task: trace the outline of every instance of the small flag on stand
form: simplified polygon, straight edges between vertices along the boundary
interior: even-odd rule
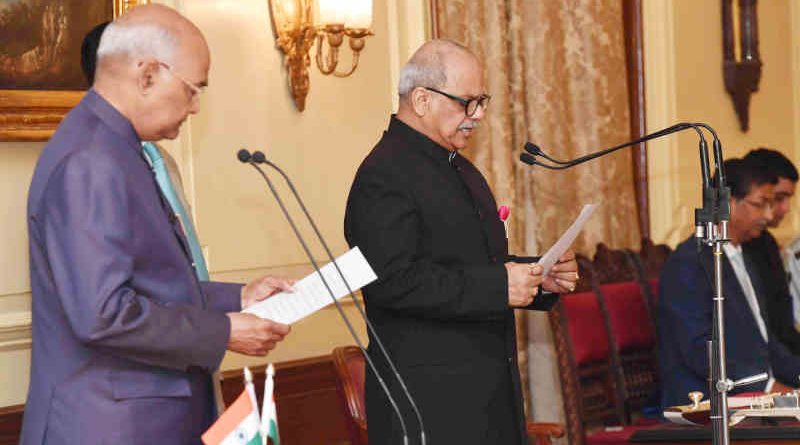
[[[202,436],[202,440],[205,445],[262,445],[262,439],[260,433],[260,423],[257,404],[252,379],[252,374],[246,366],[244,370],[246,383],[245,388],[240,395],[234,402]]]
[[[267,370],[267,375],[265,381],[264,397],[263,402],[261,416],[261,435],[263,439],[263,445],[267,445],[271,439],[271,445],[280,445],[280,440],[278,428],[276,407],[274,399],[274,374],[275,372],[273,364],[269,364]]]

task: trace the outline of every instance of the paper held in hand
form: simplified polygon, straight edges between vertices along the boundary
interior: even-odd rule
[[[570,247],[588,219],[593,213],[598,204],[586,204],[582,209],[579,215],[573,223],[554,245],[542,256],[538,262],[543,268],[543,275],[547,275],[552,267],[557,261],[566,251]]]
[[[330,295],[323,281],[317,272],[313,272],[294,284],[295,292],[291,293],[282,292],[253,305],[242,312],[251,313],[263,318],[286,324],[291,324],[333,303]],[[357,246],[335,259],[336,263],[347,281],[351,290],[355,291],[377,279],[376,275]],[[349,294],[347,287],[332,262],[319,269],[337,300]]]

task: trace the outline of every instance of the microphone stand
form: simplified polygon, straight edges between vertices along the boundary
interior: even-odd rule
[[[737,386],[767,379],[765,374],[735,382],[727,377],[725,346],[724,311],[723,304],[722,265],[723,245],[728,242],[727,226],[730,219],[730,189],[725,186],[723,160],[721,143],[715,131],[705,123],[679,123],[634,140],[568,161],[559,161],[547,155],[536,145],[529,142],[525,145],[525,152],[520,155],[520,161],[530,165],[536,165],[553,170],[564,170],[625,148],[650,140],[689,129],[695,130],[700,138],[699,147],[703,188],[702,199],[704,207],[695,209],[695,236],[698,243],[698,254],[702,244],[712,247],[714,268],[712,338],[708,343],[710,365],[712,441],[713,445],[730,445],[727,393]],[[711,184],[707,144],[700,128],[710,132],[713,136],[713,150],[716,167],[716,182]],[[550,163],[538,161],[537,156],[545,157]]]
[[[243,149],[236,154],[239,160],[254,167],[264,179],[312,265],[315,271],[322,281],[334,304],[340,316],[345,323],[352,337],[361,351],[368,365],[375,375],[379,384],[390,403],[399,421],[403,436],[403,441],[405,445],[409,444],[407,428],[399,407],[390,392],[383,378],[379,373],[372,359],[360,339],[324,276],[321,272],[317,262],[279,195],[273,183],[257,164],[262,163],[267,164],[281,175],[284,179],[313,229],[317,237],[347,290],[371,334],[395,376],[415,413],[420,427],[420,439],[422,445],[426,445],[426,437],[421,415],[405,383],[385,349],[382,342],[377,334],[336,261],[329,247],[303,202],[292,182],[282,169],[268,160],[262,152],[256,151],[251,155],[247,150]]]

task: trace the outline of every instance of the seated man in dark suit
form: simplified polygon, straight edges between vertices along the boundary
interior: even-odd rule
[[[742,245],[760,235],[765,229],[773,211],[775,178],[766,169],[751,161],[736,159],[726,161],[727,183],[731,190],[729,234],[730,242],[724,246],[723,282],[724,312],[728,377],[733,380],[765,372],[770,374],[770,380],[738,388],[733,391],[781,391],[795,385],[800,374],[800,357],[792,355],[780,341],[776,341],[766,325],[764,306],[758,296],[763,291],[764,285],[753,264],[754,258]],[[667,261],[661,272],[658,310],[659,346],[659,362],[662,381],[662,403],[663,407],[688,403],[687,394],[692,391],[708,392],[709,363],[706,342],[712,337],[713,267],[711,250],[704,245],[698,255],[697,241],[692,237],[681,243]]]
[[[759,295],[763,300],[766,311],[767,322],[776,339],[780,340],[793,354],[800,354],[800,333],[795,328],[793,305],[787,273],[782,260],[780,248],[775,238],[767,229],[761,235],[745,244],[745,249],[751,251],[755,258],[765,287],[763,294]],[[790,209],[791,199],[794,194],[799,174],[791,161],[778,151],[765,148],[759,148],[748,153],[744,158],[758,163],[775,177],[775,204],[772,217],[768,224],[768,228],[777,228]]]

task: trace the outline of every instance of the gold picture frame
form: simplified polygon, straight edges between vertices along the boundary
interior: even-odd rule
[[[86,91],[34,90],[0,90],[0,142],[19,141],[44,141],[49,139],[63,118],[83,97]],[[113,5],[113,18],[117,17],[129,9],[142,4],[149,3],[149,0],[92,0],[96,1],[110,1]]]

